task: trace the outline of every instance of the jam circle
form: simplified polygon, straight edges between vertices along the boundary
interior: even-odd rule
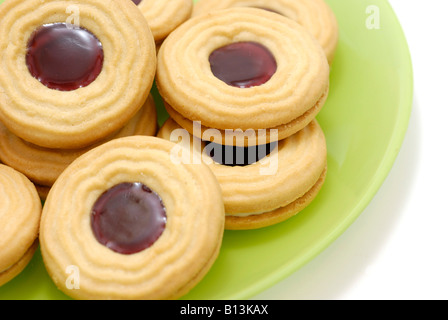
[[[209,60],[212,73],[219,79],[232,86],[242,88],[248,88],[261,85],[267,82],[277,70],[277,64],[275,58],[269,50],[261,44],[254,42],[236,42],[214,50],[209,56]]]
[[[141,183],[120,183],[104,192],[97,200],[92,208],[91,217],[91,224],[92,230],[98,242],[116,252],[124,254],[131,254],[139,252],[149,247],[158,239],[165,229],[166,223],[166,213],[165,208],[159,196],[149,188]]]
[[[34,31],[29,40],[27,48],[26,63],[29,71],[33,77],[37,79],[44,85],[51,89],[63,91],[70,91],[87,86],[94,81],[102,70],[104,55],[101,42],[92,33],[85,29],[74,25],[63,23],[55,23],[51,24],[45,24]]]
[[[277,142],[273,142],[268,144],[259,145],[247,147],[243,147],[223,145],[208,141],[205,141],[205,153],[217,163],[222,165],[229,166],[245,166],[250,165],[259,161],[270,154],[277,146]]]
[[[132,0],[135,5],[139,5],[140,4],[142,0]]]

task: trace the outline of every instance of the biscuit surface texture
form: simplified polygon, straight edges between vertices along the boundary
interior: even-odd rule
[[[229,8],[198,16],[189,20],[174,31],[163,43],[158,54],[158,69],[156,80],[160,94],[165,101],[174,111],[190,121],[197,121],[206,127],[223,130],[228,129],[267,129],[285,126],[299,118],[314,108],[320,100],[323,105],[329,86],[329,67],[323,50],[311,34],[294,21],[277,14],[253,8]],[[264,84],[244,89],[230,86],[214,76],[210,69],[209,56],[215,50],[229,44],[246,41],[259,43],[269,49],[277,63],[277,69],[273,76]]]
[[[84,147],[115,132],[133,117],[146,100],[152,85],[155,73],[155,46],[154,39],[143,15],[131,1],[117,1],[88,0],[74,1],[48,0],[10,0],[0,5],[0,119],[9,130],[25,140],[40,146],[51,148],[79,148]],[[101,72],[95,80],[87,86],[71,91],[61,91],[48,88],[29,73],[25,58],[30,37],[42,24],[67,23],[75,23],[91,32],[101,43],[104,54],[104,59]]]
[[[45,186],[50,187],[65,168],[78,157],[89,150],[99,145],[112,139],[134,135],[146,135],[150,136],[155,135],[157,128],[157,114],[155,104],[151,94],[145,103],[132,119],[122,128],[110,136],[96,143],[80,149],[58,149],[39,147],[24,140],[11,133],[7,128],[0,123],[0,160],[24,174],[33,182],[37,184],[41,187]]]
[[[224,9],[234,7],[251,7],[269,10],[289,18],[304,26],[318,41],[324,50],[330,64],[334,57],[338,41],[339,33],[337,20],[332,10],[324,0],[229,0],[201,0],[196,3],[193,12],[193,17],[216,10]]]
[[[142,12],[146,19],[152,32],[156,42],[161,42],[177,27],[188,19],[189,19],[192,13],[193,5],[193,0],[142,0],[138,5],[138,7]]]
[[[49,273],[56,285],[69,296],[78,299],[175,299],[185,294],[202,279],[218,256],[223,234],[225,216],[220,187],[215,177],[206,165],[178,165],[173,163],[170,154],[174,144],[168,141],[154,137],[135,136],[116,139],[89,151],[73,162],[60,176],[50,191],[46,201],[41,222],[40,242],[43,259]],[[93,205],[103,192],[123,182],[141,182],[159,195],[166,209],[166,228],[156,242],[151,246],[139,252],[127,255],[115,252],[97,241],[92,231],[90,220]],[[80,290],[71,290],[66,286],[67,276],[65,269],[70,266],[78,266]]]

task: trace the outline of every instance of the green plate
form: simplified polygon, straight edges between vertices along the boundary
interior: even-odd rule
[[[338,18],[340,29],[340,42],[331,71],[331,91],[327,102],[318,119],[327,137],[328,151],[328,176],[323,188],[313,203],[299,214],[287,221],[271,227],[252,231],[225,231],[222,249],[216,262],[206,277],[183,299],[248,299],[268,288],[297,270],[327,247],[333,241],[360,215],[384,181],[398,153],[406,131],[412,106],[413,89],[411,59],[403,32],[387,0],[327,0]],[[29,265],[19,276],[0,288],[0,299],[69,299],[58,291],[47,274],[38,251]],[[166,116],[158,96],[160,123],[165,120]],[[379,29],[368,29],[365,22],[377,22]],[[379,13],[375,20],[368,20],[374,13]],[[373,3],[375,12],[368,10]]]

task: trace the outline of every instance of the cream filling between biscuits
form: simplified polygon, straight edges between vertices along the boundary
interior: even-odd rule
[[[5,269],[0,271],[0,275],[1,275],[5,273],[13,267],[17,262],[14,263]]]
[[[33,243],[22,256],[16,261],[11,264],[11,265],[4,269],[0,271],[0,276],[6,273],[12,269],[19,263],[20,263],[23,258],[25,258],[28,252],[33,245]]]
[[[320,177],[312,187],[303,195],[296,198],[287,204],[283,206],[277,208],[270,211],[263,212],[245,213],[236,213],[232,214],[226,213],[225,214],[226,217],[241,217],[241,218],[245,217],[261,215],[267,213],[273,212],[274,211],[288,206],[297,201],[308,194],[320,184],[319,181],[321,181],[322,177],[325,176],[326,170],[325,168],[324,170]]]
[[[19,259],[11,264],[11,265],[6,268],[2,270],[0,270],[0,276],[4,274],[15,267],[17,264],[21,262],[21,260],[25,258],[29,252],[31,248],[35,245],[34,241],[31,245]]]
[[[226,216],[232,217],[230,216],[239,217],[245,217],[255,215],[260,215],[265,213],[267,212],[257,212],[255,213],[240,213],[230,214],[226,213],[225,216],[228,217]]]
[[[277,210],[286,206],[287,206],[295,201],[301,197],[297,197],[287,204],[283,206],[273,209],[269,211],[258,212],[246,213],[232,213],[234,214],[225,213],[225,216],[228,217],[244,217],[261,215],[267,213]]]
[[[261,129],[257,129],[257,133],[241,129],[235,130],[233,133],[236,139],[236,146],[252,146],[257,144],[260,139],[265,143],[271,143],[271,138],[269,134],[273,129],[276,132],[274,140],[282,140],[303,129],[320,111],[326,102],[329,92],[329,85],[324,92],[312,107],[296,118],[285,124],[283,124],[273,127]],[[192,135],[202,138],[207,130],[214,130],[201,122],[191,120],[180,113],[164,100],[164,105],[168,113],[173,120],[179,124]],[[227,144],[226,143],[225,139],[218,139],[213,141],[223,145]],[[221,133],[221,137],[225,137],[226,135],[225,129],[217,129]],[[195,124],[199,124],[199,129],[195,132]],[[252,135],[248,135],[249,132]]]

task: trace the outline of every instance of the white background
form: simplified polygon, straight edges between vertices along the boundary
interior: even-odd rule
[[[312,299],[351,300],[382,299],[393,300],[404,299],[409,300],[448,299],[448,152],[448,101],[448,0],[389,0],[404,30],[412,56],[414,73],[414,103],[407,134],[397,159],[388,177],[370,204],[348,230],[312,261],[284,280],[254,297],[254,299],[308,300]]]

